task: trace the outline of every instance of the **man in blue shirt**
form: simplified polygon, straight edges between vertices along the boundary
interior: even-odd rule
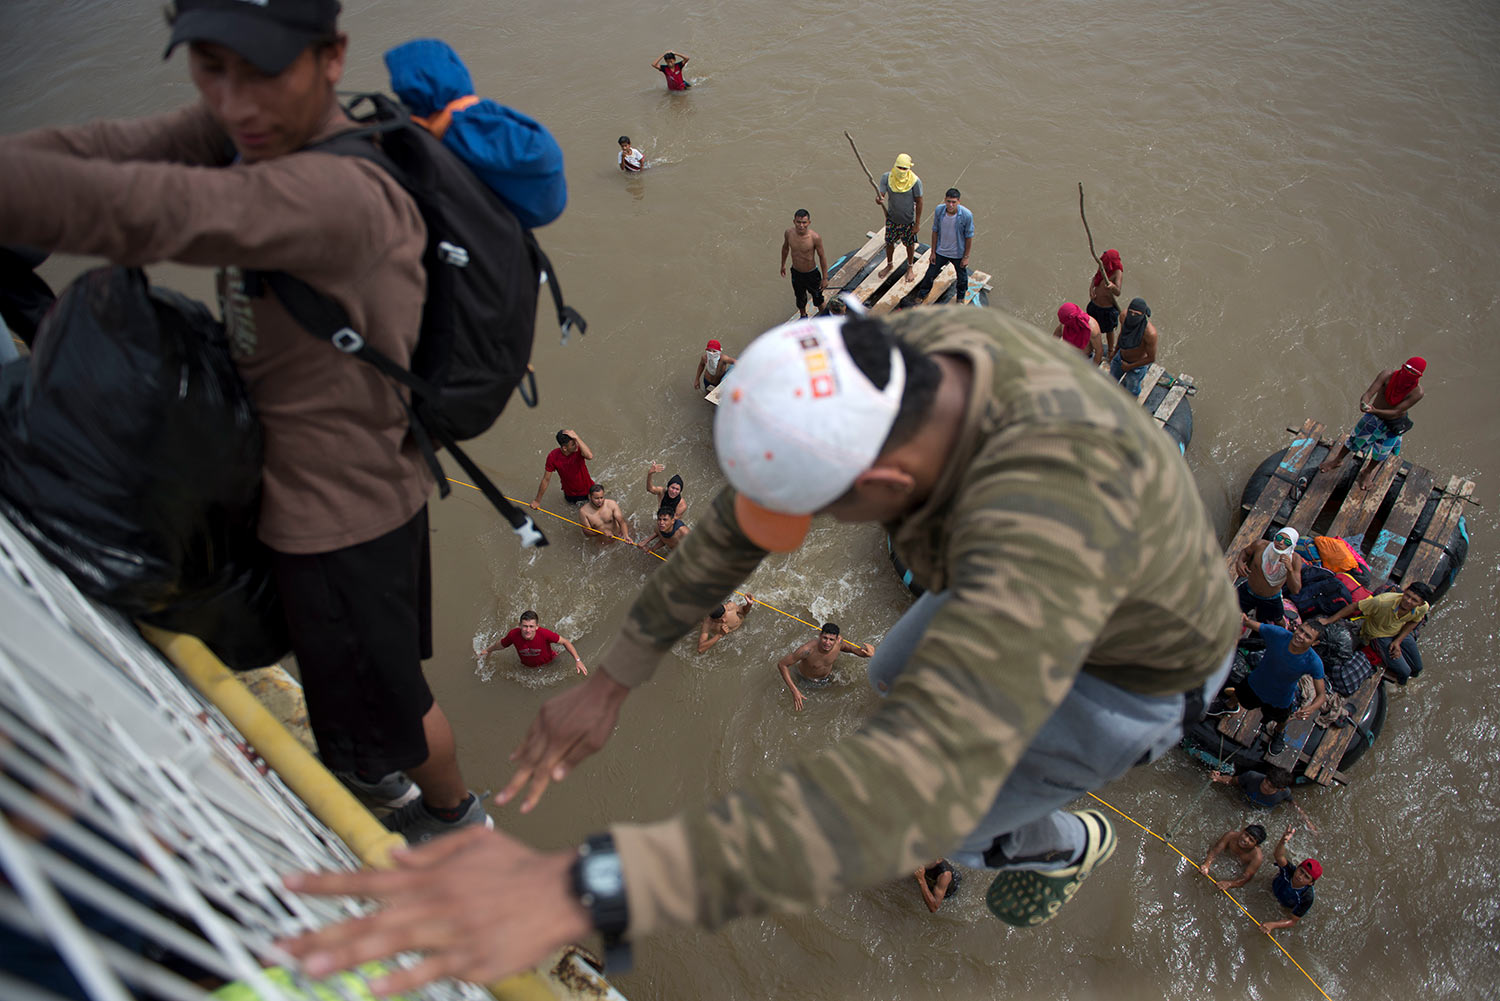
[[[1295,926],[1310,909],[1314,902],[1314,891],[1313,884],[1322,874],[1322,866],[1317,860],[1309,858],[1294,867],[1287,857],[1287,846],[1296,829],[1289,826],[1277,844],[1273,855],[1279,874],[1273,879],[1272,891],[1281,905],[1290,911],[1290,916],[1279,920],[1262,922],[1260,928],[1268,934],[1276,930]]]
[[[956,273],[956,303],[962,304],[967,294],[968,280],[967,270],[974,233],[973,212],[960,204],[961,195],[957,188],[949,188],[945,195],[945,205],[934,214],[931,236],[932,255],[927,271],[916,287],[902,299],[899,308],[920,305],[931,291],[934,282],[945,266],[953,265]]]
[[[1242,687],[1225,689],[1223,695],[1230,708],[1261,709],[1266,733],[1271,734],[1269,754],[1273,756],[1281,753],[1285,746],[1283,732],[1287,718],[1308,719],[1319,709],[1327,697],[1322,660],[1312,648],[1321,636],[1322,626],[1315,622],[1301,622],[1295,632],[1252,619],[1242,613],[1242,622],[1248,628],[1259,632],[1265,643],[1264,654],[1258,666],[1251,672]],[[1298,681],[1304,673],[1314,678],[1315,697],[1294,715]]]

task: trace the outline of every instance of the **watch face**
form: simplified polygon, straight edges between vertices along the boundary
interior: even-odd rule
[[[589,892],[600,898],[609,898],[621,894],[623,890],[623,881],[619,858],[613,853],[586,856],[582,859],[581,872],[583,883]]]

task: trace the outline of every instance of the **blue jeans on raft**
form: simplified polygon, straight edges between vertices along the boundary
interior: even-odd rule
[[[1135,765],[1156,760],[1177,745],[1182,736],[1185,695],[1149,696],[1134,693],[1081,672],[1060,707],[1038,732],[976,828],[948,858],[964,867],[1042,870],[1064,868],[1077,860],[1085,847],[1084,824],[1060,808],[1122,776]],[[884,637],[869,665],[869,679],[876,692],[884,697],[901,673],[935,613],[950,596],[949,592],[925,593]],[[1229,674],[1233,652],[1232,646],[1217,671],[1201,688],[1204,706],[1213,698]],[[994,845],[1010,860],[1050,856],[1050,860],[991,865],[984,856]]]
[[[1379,638],[1372,641],[1372,645],[1381,657],[1384,667],[1397,677],[1399,684],[1405,684],[1411,678],[1418,676],[1424,668],[1414,635],[1408,635],[1402,641],[1398,650],[1392,650],[1392,637]]]
[[[1142,366],[1128,371],[1124,369],[1121,354],[1117,351],[1110,363],[1110,375],[1133,395],[1139,397],[1141,389],[1141,384],[1148,366]]]

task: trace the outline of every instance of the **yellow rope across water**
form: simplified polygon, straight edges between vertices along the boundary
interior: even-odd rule
[[[1184,859],[1196,870],[1199,864],[1195,862],[1170,841],[1140,823],[1100,797],[1091,792],[1088,796],[1117,814],[1161,842]],[[1331,1001],[1331,997],[1291,955],[1271,933],[1264,933],[1286,957],[1309,981],[1326,1000]],[[1260,922],[1230,893],[1215,883],[1216,887],[1242,911],[1248,918],[1259,926]],[[1213,882],[1212,877],[1204,877]]]
[[[816,631],[822,628],[818,625],[810,622],[758,599],[751,598],[754,603],[803,624]],[[537,508],[540,512],[582,528],[588,532],[600,535],[608,534],[543,508]],[[448,482],[478,490],[475,485],[447,476]],[[506,496],[507,500],[522,507],[529,507],[529,502]],[[842,639],[843,644],[854,649],[860,649],[860,645],[847,639]],[[641,550],[664,562],[667,558],[653,551]],[[608,535],[613,540],[634,544],[618,536]],[[750,597],[745,591],[733,592],[745,597]]]

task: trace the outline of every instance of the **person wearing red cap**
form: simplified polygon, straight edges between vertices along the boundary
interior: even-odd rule
[[[1385,370],[1378,374],[1362,396],[1360,402],[1362,417],[1338,450],[1319,466],[1319,472],[1328,472],[1339,467],[1351,451],[1363,462],[1367,459],[1372,460],[1357,479],[1359,490],[1368,490],[1382,461],[1400,453],[1403,436],[1414,425],[1406,413],[1426,395],[1419,382],[1427,366],[1425,358],[1411,357],[1399,367]]]
[[[707,342],[706,349],[701,353],[693,384],[695,390],[699,389],[701,384],[703,389],[711,389],[717,386],[736,362],[735,357],[724,354],[719,340],[711,339]]]
[[[1102,332],[1099,322],[1074,303],[1066,302],[1058,310],[1058,324],[1054,327],[1053,335],[1077,348],[1096,365],[1102,362],[1104,349]]]
[[[1290,912],[1289,916],[1278,920],[1262,922],[1260,928],[1268,934],[1277,930],[1295,926],[1310,909],[1314,901],[1314,882],[1323,874],[1323,868],[1317,860],[1309,858],[1294,866],[1288,859],[1287,848],[1296,829],[1289,825],[1275,847],[1273,858],[1279,870],[1272,883],[1272,890],[1279,903]]]
[[[365,159],[303,150],[353,127],[336,94],[348,50],[337,0],[178,0],[168,6],[169,54],[181,46],[198,99],[182,108],[148,118],[99,122],[0,137],[0,232],[7,243],[99,257],[134,268],[169,261],[216,268],[227,342],[263,425],[266,440],[258,534],[268,547],[322,763],[368,800],[398,808],[386,821],[414,841],[488,819],[460,776],[451,727],[424,679],[421,660],[431,656],[427,499],[435,483],[411,434],[405,398],[378,370],[341,356],[300,327],[249,269],[292,273],[343,307],[367,343],[404,366],[418,342],[424,297],[427,232],[414,201],[393,177]]]

